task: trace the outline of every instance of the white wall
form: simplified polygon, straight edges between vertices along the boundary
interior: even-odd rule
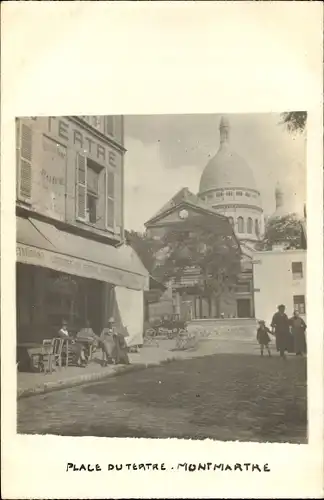
[[[293,299],[293,295],[304,295],[306,300],[306,250],[274,251],[255,252],[253,269],[254,285],[255,315],[257,319],[264,319],[269,325],[273,315],[276,311],[279,304],[284,304],[286,307],[286,313],[291,316],[294,308]],[[302,262],[303,268],[303,279],[293,279],[292,268],[292,262]],[[307,312],[307,303],[306,305],[306,314]]]

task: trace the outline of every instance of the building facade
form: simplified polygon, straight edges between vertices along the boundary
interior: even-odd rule
[[[143,291],[148,285],[147,272],[131,248],[123,244],[124,238],[123,208],[124,174],[123,116],[69,116],[65,117],[41,117],[21,118],[16,120],[17,144],[17,199],[16,203],[17,237],[17,340],[37,338],[55,334],[64,318],[68,321],[70,330],[77,330],[89,320],[95,332],[99,333],[111,313],[121,317],[131,301],[141,308]]]
[[[285,304],[287,315],[292,315],[294,310],[297,309],[302,317],[306,320],[306,250],[302,249],[290,250],[285,250],[282,248],[275,249],[268,251],[256,252],[254,256],[253,271],[254,269],[255,303],[255,310],[256,318],[266,320],[269,326],[273,315],[276,311],[279,304]]]

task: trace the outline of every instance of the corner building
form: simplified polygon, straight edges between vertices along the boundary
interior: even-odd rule
[[[147,272],[133,250],[124,243],[123,207],[124,203],[124,137],[122,116],[68,116],[20,118],[16,120],[17,148],[16,216],[17,228],[17,262],[16,266],[17,302],[17,341],[38,340],[55,336],[63,318],[67,320],[71,332],[79,330],[88,319],[95,332],[99,334],[109,315],[115,314],[123,325],[130,324],[129,317],[130,311],[138,310],[137,318],[133,318],[129,339],[142,334],[143,308],[143,290],[149,286]]]

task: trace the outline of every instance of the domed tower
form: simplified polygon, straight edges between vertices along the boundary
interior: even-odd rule
[[[257,242],[260,238],[263,232],[263,212],[261,201],[260,193],[257,188],[252,170],[244,160],[230,148],[230,127],[229,118],[222,116],[219,127],[220,135],[220,146],[218,152],[209,162],[206,166],[201,176],[200,185],[198,196],[206,203],[220,213],[228,217],[232,223],[236,234],[239,240],[248,242],[252,244]]]
[[[281,186],[278,181],[275,190],[275,200],[276,208],[274,213],[270,216],[269,220],[277,218],[280,218],[289,214],[289,212],[286,208],[285,206],[284,193]]]

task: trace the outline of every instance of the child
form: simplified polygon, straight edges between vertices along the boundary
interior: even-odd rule
[[[268,352],[268,355],[271,356],[271,352],[269,347],[269,343],[271,342],[269,335],[269,333],[271,333],[270,329],[265,325],[265,321],[261,320],[260,322],[259,320],[259,327],[257,330],[257,340],[260,345],[261,355],[262,357],[264,352],[264,348],[266,348]]]

